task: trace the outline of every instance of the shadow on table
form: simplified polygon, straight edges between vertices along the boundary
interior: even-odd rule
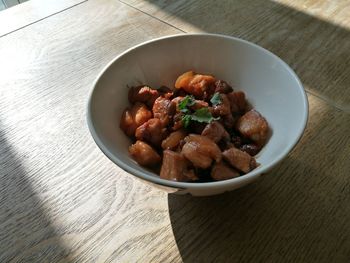
[[[200,197],[168,195],[169,213],[173,232],[179,251],[184,262],[346,262],[350,255],[350,251],[346,248],[345,241],[348,232],[345,225],[346,212],[344,212],[345,218],[339,217],[337,204],[327,203],[319,180],[325,176],[304,164],[289,158],[284,161],[282,166],[275,169],[263,179],[249,186],[232,192],[210,197]],[[303,171],[306,177],[304,186],[301,178],[294,179],[293,175],[296,169]],[[276,174],[276,170],[282,171],[281,167],[286,167],[288,171],[283,171],[283,176]]]
[[[176,1],[146,0],[150,3],[171,15],[163,19],[185,30],[192,26],[206,32],[225,34],[243,38],[258,44],[277,54],[293,68],[310,91],[333,100],[342,108],[350,112],[349,100],[350,94],[350,32],[344,28],[337,26],[278,3],[271,1],[247,0],[248,1],[232,0],[215,1],[207,0],[184,0]],[[171,17],[177,17],[176,21]]]
[[[21,162],[26,156],[18,156],[7,140],[0,123],[0,188],[0,262],[6,262],[14,260],[16,262],[54,262],[68,255],[68,251],[58,236],[48,217],[46,216],[42,206],[41,200],[37,197],[29,178]]]
[[[331,163],[326,171],[315,170],[317,160],[329,160],[335,163],[336,157],[330,159],[325,156],[337,154],[326,148],[307,143],[315,151],[307,151],[306,147],[299,150],[300,160],[304,154],[319,154],[321,158],[307,158],[312,164],[289,157],[259,182],[233,192],[213,197],[196,198],[189,196],[168,195],[168,201],[170,218],[174,235],[179,251],[184,262],[347,262],[350,257],[348,220],[350,211],[347,206],[345,174],[329,177],[335,164]],[[243,38],[258,44],[277,54],[293,68],[310,91],[332,101],[334,105],[349,112],[350,82],[350,33],[347,29],[327,22],[272,1],[250,0],[246,1],[232,0],[215,1],[205,0],[182,0],[176,1],[146,0],[169,14],[156,13],[156,16],[186,31],[193,26],[201,31],[225,34]],[[323,120],[322,116],[311,126],[309,141],[318,133],[318,129],[326,126],[329,120]],[[147,12],[154,7],[142,6],[142,1],[135,1],[141,3],[138,7]],[[325,139],[332,139],[323,136],[319,144]],[[345,180],[345,184],[341,186],[341,179]]]

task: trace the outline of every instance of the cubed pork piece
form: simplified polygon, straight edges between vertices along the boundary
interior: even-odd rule
[[[216,143],[218,143],[221,139],[225,139],[229,140],[230,137],[228,133],[220,122],[216,121],[212,121],[211,123],[207,124],[201,134],[202,135],[207,137]]]
[[[221,116],[220,120],[223,125],[228,129],[232,129],[235,125],[235,119],[230,112],[229,114],[222,116]]]
[[[211,166],[213,159],[210,157],[198,151],[199,146],[198,143],[194,142],[186,142],[182,148],[182,153],[188,160],[192,162],[195,167],[198,167],[204,169],[208,168]]]
[[[231,113],[231,108],[230,103],[226,94],[220,94],[220,97],[221,103],[218,104],[213,106],[213,112],[212,112],[214,116],[222,116],[227,115]]]
[[[204,169],[210,167],[213,161],[217,162],[221,162],[221,152],[219,147],[213,141],[206,137],[201,135],[191,134],[185,138],[185,142],[186,142],[182,148],[182,152],[185,157],[196,167]]]
[[[163,159],[160,174],[160,178],[169,180],[178,181],[193,181],[198,180],[198,178],[195,174],[193,170],[188,168],[190,164],[188,160],[180,153],[175,152],[170,150],[165,150],[163,153]]]
[[[162,86],[158,89],[157,90],[161,96],[166,97],[164,98],[170,99],[174,94],[173,90],[165,86]]]
[[[161,122],[164,127],[169,124],[169,117],[172,109],[170,100],[163,97],[158,97],[155,101],[152,108],[154,118],[158,118]]]
[[[222,80],[217,80],[214,85],[215,87],[215,92],[224,93],[226,94],[232,92],[233,90],[233,88],[226,82]]]
[[[260,151],[260,147],[254,144],[250,143],[251,144],[244,144],[239,147],[239,149],[243,151],[248,153],[249,155],[254,156]]]
[[[241,91],[237,91],[235,92],[231,92],[227,94],[227,96],[230,102],[231,110],[232,113],[240,113],[244,112],[247,108],[247,102],[245,97],[245,93]]]
[[[225,180],[233,178],[240,176],[239,172],[225,163],[226,162],[221,162],[214,164],[214,165],[211,171],[211,175],[212,179],[217,180],[215,181]]]
[[[206,90],[210,86],[215,82],[215,78],[213,76],[207,75],[196,74],[192,71],[188,71],[190,72],[186,72],[178,77],[175,83],[175,88],[180,89],[180,88],[184,89],[187,93],[194,95],[197,98],[202,99],[204,94]]]
[[[132,144],[129,148],[129,153],[138,164],[144,166],[153,166],[161,162],[161,158],[159,155],[151,146],[146,143],[142,141],[138,140],[135,144]]]
[[[183,126],[183,120],[182,122],[183,113],[179,112],[175,114],[172,120],[172,128],[170,128],[174,131],[181,129]]]
[[[133,104],[137,102],[141,102],[146,104],[147,106],[151,108],[152,107],[155,100],[160,96],[159,92],[155,89],[150,88],[152,87],[141,85],[143,86],[132,87],[129,89],[128,96],[129,102]]]
[[[256,168],[258,165],[254,157],[250,156],[249,154],[238,149],[234,147],[230,148],[230,149],[226,150],[222,153],[224,160],[225,160],[232,166],[242,172],[247,173]]]
[[[239,118],[236,124],[236,128],[244,137],[248,138],[254,142],[260,147],[264,145],[267,139],[268,135],[268,124],[266,120],[260,113],[255,110],[251,110],[249,111]]]
[[[183,140],[186,136],[187,134],[183,129],[172,132],[166,139],[163,140],[161,145],[164,150],[169,149],[169,150],[173,150],[177,148],[179,145],[181,140]]]
[[[152,118],[137,128],[135,133],[135,137],[139,140],[145,141],[152,144],[154,146],[158,147],[160,146],[163,139],[167,136],[167,132],[160,120],[157,118]]]
[[[128,108],[123,112],[120,123],[120,128],[124,131],[126,135],[130,136],[134,136],[135,134],[136,129],[141,125],[148,121],[148,120],[152,118],[152,114],[145,104],[137,102],[131,107],[133,108]]]

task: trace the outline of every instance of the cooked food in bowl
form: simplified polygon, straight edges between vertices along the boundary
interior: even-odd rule
[[[308,117],[308,103],[306,94],[302,84],[292,69],[278,57],[267,50],[247,41],[229,36],[206,34],[190,34],[186,33],[152,40],[133,47],[119,55],[100,73],[93,86],[87,105],[87,123],[93,139],[104,154],[116,165],[131,175],[160,189],[178,194],[190,193],[195,196],[205,196],[218,194],[245,186],[260,178],[283,160],[299,141],[305,129]],[[220,131],[211,133],[221,139],[217,144],[221,152],[221,163],[211,157],[211,166],[205,169],[198,167],[185,157],[182,151],[185,143],[189,143],[183,150],[193,149],[197,143],[183,138],[191,134],[202,135],[204,125],[221,123],[215,127]],[[183,100],[189,101],[183,109],[170,107],[168,116],[153,111],[153,104],[161,96],[162,101],[157,101],[158,106],[170,101]],[[179,79],[181,89],[174,88],[176,80],[185,70],[193,69],[203,73],[213,73],[213,76],[191,72]],[[238,153],[242,153],[240,161],[245,160],[244,166],[232,165],[227,159]],[[157,125],[161,127],[160,131],[151,136],[146,136],[146,131]],[[268,122],[268,128],[266,133],[265,122],[247,121],[260,118],[261,114]],[[123,128],[131,136],[127,136],[119,126],[123,111],[128,108],[123,117]],[[251,170],[255,159],[260,165],[245,175],[242,169]],[[229,139],[220,135],[221,125],[229,135]],[[226,101],[225,97],[229,99],[231,114],[227,114]],[[238,122],[241,117],[254,108],[260,115],[253,111]],[[127,85],[135,87],[130,89],[130,104],[128,98]],[[252,106],[247,105],[247,101],[240,99],[244,94]],[[225,153],[226,160],[223,153],[234,145],[235,149]],[[215,100],[218,96],[222,105],[216,105]],[[136,139],[135,132],[139,128],[137,136],[143,135],[141,139]],[[160,177],[162,165],[166,160],[166,164]],[[201,106],[209,109],[197,112]],[[227,84],[233,85],[234,93],[229,95],[233,90]],[[233,179],[216,181],[224,177]],[[144,104],[133,108],[135,103]],[[169,121],[164,127],[161,123]],[[177,164],[174,168],[170,167],[173,163]],[[205,155],[197,149],[198,154]],[[165,88],[160,85],[164,85],[172,89]],[[172,93],[167,99],[167,93]],[[215,93],[219,93],[211,100]]]
[[[131,106],[124,110],[120,122],[120,128],[133,140],[133,144],[129,147],[129,153],[139,165],[150,168],[157,173],[164,179],[189,182],[204,182],[230,179],[248,173],[259,166],[254,157],[267,142],[269,131],[269,127],[265,118],[258,112],[250,107],[243,91],[235,91],[225,80],[218,80],[212,75],[199,74],[189,71],[178,77],[172,89],[164,86],[157,89],[144,85],[129,88],[128,98]]]

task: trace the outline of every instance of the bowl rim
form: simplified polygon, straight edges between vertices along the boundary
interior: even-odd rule
[[[307,125],[309,114],[309,106],[306,92],[299,78],[291,67],[279,57],[270,51],[258,45],[246,40],[236,37],[221,34],[205,33],[181,33],[179,34],[168,35],[145,41],[130,48],[121,53],[111,60],[100,72],[93,83],[88,99],[86,116],[89,130],[95,142],[102,152],[115,164],[127,172],[141,179],[163,186],[181,189],[185,189],[189,188],[193,189],[214,188],[218,188],[225,186],[240,184],[260,176],[264,173],[271,169],[287,156],[300,140]],[[193,37],[205,37],[220,38],[231,41],[237,41],[258,49],[264,53],[277,59],[287,70],[298,84],[299,92],[303,101],[303,105],[305,110],[302,119],[302,124],[297,132],[299,133],[290,146],[283,149],[273,161],[263,167],[254,170],[244,175],[234,178],[222,181],[206,182],[181,182],[168,180],[153,176],[133,168],[123,162],[114,155],[102,141],[97,133],[92,120],[92,98],[96,87],[101,78],[111,65],[115,63],[119,59],[128,53],[143,46],[156,42],[169,39],[184,38],[190,38]]]

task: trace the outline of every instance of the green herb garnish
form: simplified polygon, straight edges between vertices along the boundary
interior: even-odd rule
[[[183,123],[185,128],[188,128],[189,124],[190,126],[191,121],[194,121],[202,123],[210,123],[214,120],[218,120],[220,118],[214,118],[207,107],[205,107],[197,110],[192,114],[187,114],[182,117]]]
[[[191,121],[191,115],[184,115],[182,118],[183,124],[185,129],[186,127],[186,130],[189,126]]]
[[[183,124],[184,128],[188,128],[192,120],[193,121],[194,121],[202,123],[209,123],[214,120],[218,120],[220,118],[214,118],[211,114],[208,108],[209,107],[204,107],[197,110],[193,113],[191,113],[191,110],[187,107],[193,106],[196,102],[195,103],[195,98],[191,95],[187,95],[178,105],[179,110],[184,114],[182,117]],[[221,100],[219,95],[218,93],[218,98],[214,99],[217,101],[221,102]],[[216,95],[214,94],[213,98]]]
[[[201,122],[209,123],[214,120],[216,120],[219,118],[214,118],[207,107],[203,107],[205,108],[201,108],[195,111],[195,113],[193,114],[191,119],[194,121]]]
[[[211,102],[213,106],[215,106],[222,103],[221,96],[220,98],[220,94],[221,93],[218,92],[214,93],[214,94],[210,100],[210,102]]]
[[[186,107],[193,106],[195,103],[195,98],[192,96],[187,95],[179,104],[178,106],[181,112],[188,113],[189,111],[190,110]]]

